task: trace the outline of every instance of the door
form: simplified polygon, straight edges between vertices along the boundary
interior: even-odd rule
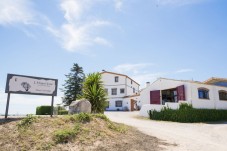
[[[134,102],[135,102],[132,98],[131,100],[131,111],[134,111]]]
[[[161,104],[160,97],[160,90],[156,90],[154,91],[150,91],[150,104]]]
[[[180,100],[184,100],[185,102],[185,90],[184,85],[180,85],[182,86],[178,86],[177,89],[177,100],[179,101]]]

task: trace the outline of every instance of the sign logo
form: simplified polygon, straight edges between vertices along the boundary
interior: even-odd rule
[[[21,85],[27,92],[31,87],[31,85],[30,84],[26,82],[22,82]]]

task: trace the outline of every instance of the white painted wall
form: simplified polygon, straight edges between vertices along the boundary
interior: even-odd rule
[[[219,90],[223,90],[227,91],[227,87],[216,86],[212,85],[203,84],[194,82],[180,81],[168,79],[159,79],[153,83],[148,87],[141,92],[140,95],[140,99],[142,103],[141,115],[143,115],[147,113],[147,109],[154,109],[158,110],[160,108],[164,106],[162,105],[161,105],[157,107],[157,105],[150,105],[150,91],[157,90],[163,90],[178,87],[176,86],[184,85],[185,87],[185,95],[186,101],[182,101],[182,102],[192,104],[194,108],[213,109],[227,109],[227,101],[225,101],[219,100]],[[209,99],[199,99],[198,92],[198,88],[205,88],[209,90]],[[179,103],[167,103],[164,105],[168,106],[173,109],[177,109],[179,106],[180,101]]]
[[[102,79],[105,89],[108,89],[108,100],[110,103],[109,109],[108,107],[107,110],[125,110],[125,108],[128,108],[130,111],[130,99],[128,98],[124,98],[127,96],[137,94],[132,92],[134,87],[137,93],[139,92],[139,85],[133,81],[131,85],[131,79],[128,78],[128,77],[121,75],[114,74],[108,73],[102,73]],[[115,101],[117,101],[118,100],[122,100],[123,102],[123,106],[121,107],[115,107]],[[111,91],[112,91],[113,88],[117,88],[117,95],[112,95]],[[124,93],[120,93],[120,89],[123,89],[121,88],[125,89],[125,91]],[[115,82],[115,77],[117,76],[119,80],[118,82]]]

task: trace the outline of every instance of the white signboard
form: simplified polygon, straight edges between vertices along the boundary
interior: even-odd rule
[[[58,81],[55,79],[51,79],[38,77],[24,76],[20,75],[8,74],[7,78],[6,87],[6,93],[14,93],[27,94],[46,95],[56,96],[57,94],[57,85]]]

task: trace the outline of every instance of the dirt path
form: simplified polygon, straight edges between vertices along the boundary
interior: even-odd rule
[[[144,119],[138,118],[139,112],[106,112],[105,114],[113,121],[126,124],[138,128],[142,132],[149,135],[154,136],[163,140],[166,140],[167,143],[176,144],[178,145],[176,147],[172,146],[168,146],[167,150],[180,151],[214,151],[212,150],[219,151],[227,151],[227,123],[213,124],[196,123],[196,124],[179,123],[171,122],[155,121]]]

